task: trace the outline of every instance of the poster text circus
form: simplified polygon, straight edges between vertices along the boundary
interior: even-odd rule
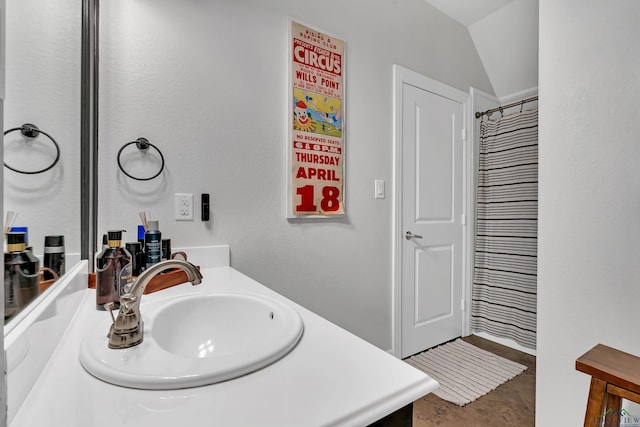
[[[292,96],[291,137],[289,143],[291,171],[291,184],[290,195],[293,216],[327,216],[344,214],[344,110],[344,41],[327,35],[292,21],[290,47],[291,84]]]

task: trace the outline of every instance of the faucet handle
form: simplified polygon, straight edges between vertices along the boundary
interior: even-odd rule
[[[111,316],[113,324],[115,324],[115,318],[113,312],[115,305],[113,302],[109,302],[109,303],[103,305],[103,308],[104,306],[105,310],[108,310]]]

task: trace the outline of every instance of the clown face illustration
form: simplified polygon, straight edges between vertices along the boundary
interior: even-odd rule
[[[307,110],[307,106],[304,101],[300,100],[295,104],[294,109],[294,129],[313,132],[315,129],[315,121],[311,119]]]

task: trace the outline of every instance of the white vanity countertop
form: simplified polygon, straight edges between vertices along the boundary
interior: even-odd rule
[[[187,283],[142,297],[141,313],[144,319],[144,303],[185,294],[202,294],[231,291],[271,296],[288,302],[299,312],[304,322],[304,333],[298,345],[286,356],[273,364],[246,376],[213,385],[179,390],[136,390],[111,385],[94,378],[84,370],[79,361],[79,348],[85,333],[98,325],[103,326],[108,313],[95,310],[95,291],[86,289],[83,301],[47,365],[11,423],[11,427],[54,426],[103,426],[107,427],[133,425],[138,427],[235,426],[323,426],[328,425],[365,426],[399,409],[436,389],[438,385],[436,381],[387,353],[281,296],[230,267],[203,268],[204,282],[197,287]]]

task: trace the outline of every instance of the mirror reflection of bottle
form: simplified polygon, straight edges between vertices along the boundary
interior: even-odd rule
[[[148,225],[147,229],[145,233],[145,246],[146,264],[146,268],[158,263],[161,261],[161,233],[159,230],[159,224],[157,220],[148,221]]]
[[[39,260],[32,252],[26,249],[25,236],[24,232],[7,233],[7,253],[5,253],[5,319],[17,314],[20,310],[32,300],[36,298],[39,293],[40,274],[39,269]]]
[[[64,236],[60,235],[52,235],[48,236],[45,236],[44,247],[44,253],[43,266],[51,269],[57,273],[59,278],[60,277],[65,274],[65,257]],[[44,279],[49,280],[54,278],[50,272],[44,271]]]
[[[111,302],[114,302],[114,308],[119,308],[119,298],[124,292],[125,285],[131,281],[132,275],[131,254],[125,248],[121,247],[122,234],[122,230],[116,230],[114,231],[108,231],[108,247],[97,256],[96,263],[96,308],[99,310],[105,310],[104,305]]]

